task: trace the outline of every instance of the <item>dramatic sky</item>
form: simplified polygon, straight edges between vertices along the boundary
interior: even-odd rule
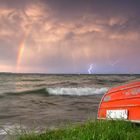
[[[92,66],[92,73],[140,73],[140,0],[0,0],[0,72],[13,72],[56,73],[88,73],[88,69]]]

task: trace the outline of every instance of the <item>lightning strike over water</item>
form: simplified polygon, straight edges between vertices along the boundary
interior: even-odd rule
[[[91,74],[93,73],[93,68],[94,70],[93,65],[94,64],[91,64],[88,70],[88,73]]]

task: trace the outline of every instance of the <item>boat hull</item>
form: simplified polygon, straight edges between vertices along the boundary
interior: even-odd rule
[[[140,82],[135,82],[133,83],[121,86],[114,88],[113,88],[106,93],[102,98],[99,106],[98,113],[98,119],[122,119],[126,120],[140,123]]]

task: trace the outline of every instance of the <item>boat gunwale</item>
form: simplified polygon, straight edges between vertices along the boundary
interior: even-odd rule
[[[137,86],[132,86],[124,88],[118,89],[114,91],[110,92],[112,91],[110,91],[111,89],[107,92],[104,94],[107,95],[120,91],[123,91],[128,89],[140,87],[140,85],[135,85]],[[124,86],[125,86],[125,85],[124,84]],[[115,88],[115,87],[114,86],[114,88]],[[116,86],[116,88],[117,88],[117,87]],[[118,86],[118,88],[119,88],[119,87]],[[113,89],[113,88],[112,87],[112,89]]]
[[[114,102],[117,101],[121,100],[134,99],[140,98],[140,96],[132,96],[134,97],[121,98],[111,100],[107,101],[103,101],[102,103]]]

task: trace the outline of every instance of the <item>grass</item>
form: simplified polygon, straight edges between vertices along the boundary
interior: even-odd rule
[[[23,132],[17,136],[14,140],[139,140],[140,138],[140,126],[138,126],[129,122],[119,121],[91,121],[87,122],[83,125],[81,125],[69,126],[65,128],[61,128],[54,130],[48,130],[44,133],[40,134]]]

